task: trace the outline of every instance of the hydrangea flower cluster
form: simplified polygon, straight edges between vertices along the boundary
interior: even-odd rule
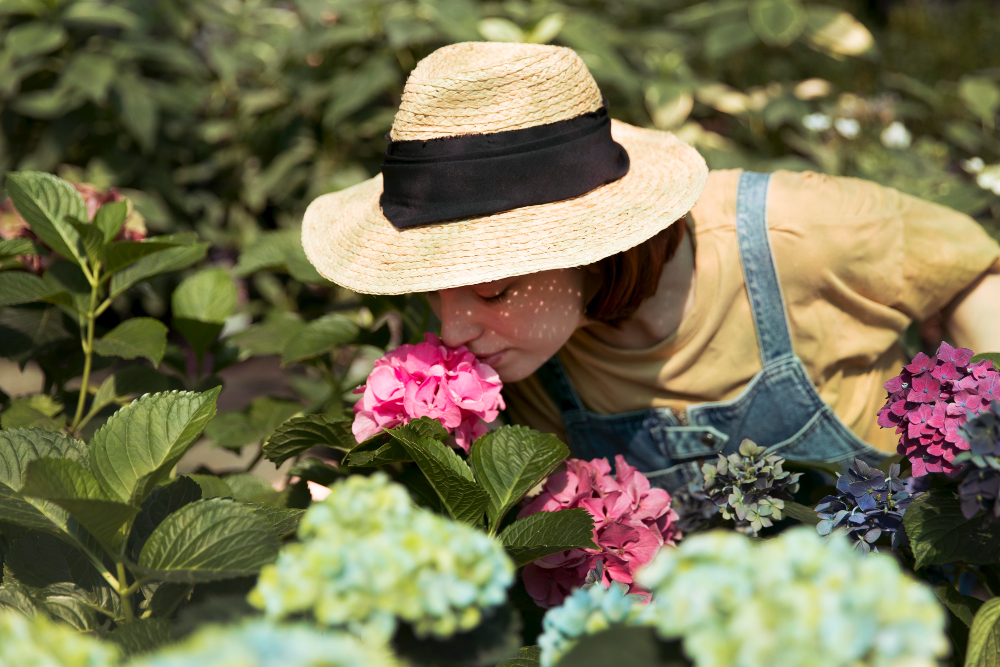
[[[685,651],[698,667],[770,667],[774,665],[795,665],[799,667],[888,667],[893,666],[934,667],[950,647],[944,632],[945,616],[931,589],[904,574],[895,560],[885,555],[860,556],[845,539],[822,539],[812,528],[802,526],[784,531],[779,537],[755,543],[743,535],[727,531],[711,531],[688,538],[678,549],[665,549],[638,575],[638,581],[654,593],[650,611],[659,634],[667,639],[682,638]]]
[[[963,514],[970,519],[982,509],[986,509],[996,518],[1000,519],[1000,401],[993,401],[988,409],[971,418],[960,429],[961,436],[969,443],[969,449],[955,457],[955,463],[967,463],[963,478],[958,488]]]
[[[878,414],[878,424],[884,428],[894,428],[900,435],[898,452],[910,459],[914,478],[933,472],[942,472],[955,475],[962,466],[954,461],[956,456],[969,449],[969,444],[960,431],[969,413],[978,414],[992,401],[1000,398],[1000,375],[988,360],[971,364],[972,350],[953,347],[943,341],[935,356],[930,358],[921,352],[896,376],[884,384],[888,394],[886,403]]]
[[[628,586],[614,580],[608,588],[597,585],[586,586],[573,591],[561,605],[548,611],[543,619],[543,632],[537,639],[541,652],[541,667],[551,667],[576,644],[580,637],[602,631],[614,625],[647,625],[652,623],[646,595],[628,594]]]
[[[83,634],[66,625],[53,622],[40,614],[30,618],[16,611],[7,610],[0,613],[0,665],[80,667],[113,667],[119,664],[119,655],[114,645]]]
[[[821,520],[816,529],[820,535],[828,535],[836,529],[840,529],[853,541],[856,548],[865,553],[879,550],[873,545],[883,534],[890,535],[892,548],[896,549],[903,543],[905,536],[902,522],[904,513],[913,497],[905,491],[905,483],[899,479],[900,465],[892,464],[887,475],[880,470],[872,468],[857,458],[844,475],[839,475],[836,487],[838,494],[824,497],[815,509]]]
[[[792,494],[798,490],[798,480],[802,473],[790,473],[782,469],[784,460],[776,455],[765,455],[766,450],[746,438],[741,444],[738,451],[726,457],[720,454],[716,464],[703,464],[704,494],[720,508],[724,519],[735,519],[737,527],[751,534],[772,525],[772,520],[781,520],[785,500],[792,500]]]
[[[301,541],[284,546],[275,563],[264,568],[248,600],[272,619],[310,611],[321,625],[344,629],[374,642],[386,642],[396,630],[397,618],[413,624],[416,634],[432,634],[443,637],[477,626],[482,617],[482,610],[503,603],[514,575],[514,566],[497,540],[469,526],[460,524],[415,506],[404,487],[391,482],[382,472],[369,476],[351,476],[331,486],[331,494],[320,503],[314,503],[302,518],[297,534]]]
[[[127,667],[190,667],[194,665],[217,667],[286,667],[291,664],[300,667],[395,667],[399,664],[385,647],[366,645],[347,633],[323,632],[303,624],[293,625],[276,625],[261,619],[234,626],[208,626],[201,629],[182,643],[132,661]]]
[[[434,333],[425,333],[425,342],[414,345],[404,344],[389,352],[376,362],[365,384],[356,389],[363,396],[354,406],[355,416],[352,429],[356,439],[361,442],[387,429],[427,416],[439,421],[453,436],[457,446],[468,453],[473,441],[487,431],[486,423],[494,421],[505,406],[501,393],[502,384],[495,370],[479,361],[466,347],[448,348]]]
[[[583,584],[589,571],[601,560],[603,564],[602,584],[607,587],[611,581],[617,581],[634,590],[633,575],[638,568],[648,563],[664,543],[672,546],[682,537],[676,528],[677,514],[672,508],[670,495],[663,489],[651,488],[648,479],[618,455],[615,459],[616,476],[611,475],[611,467],[606,459],[567,459],[564,469],[550,476],[546,481],[540,494],[518,514],[520,518],[538,512],[583,507],[595,518],[594,540],[601,549],[574,549],[547,556],[525,566],[522,575],[527,591],[539,606],[550,608],[560,604],[571,590]]]

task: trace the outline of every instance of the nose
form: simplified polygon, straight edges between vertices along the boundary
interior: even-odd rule
[[[460,288],[440,290],[438,293],[440,301],[441,337],[443,343],[448,346],[455,347],[466,345],[477,338],[482,334],[483,328],[479,321],[477,304],[471,291]]]

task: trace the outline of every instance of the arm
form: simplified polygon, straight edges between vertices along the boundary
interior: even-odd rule
[[[956,345],[972,349],[976,352],[1000,352],[1000,273],[987,273],[957,295],[944,311],[945,319],[945,327]]]

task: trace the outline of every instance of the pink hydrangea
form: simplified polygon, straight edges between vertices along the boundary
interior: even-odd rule
[[[679,515],[671,508],[671,497],[664,489],[651,488],[648,479],[618,455],[615,459],[616,476],[612,476],[610,463],[604,458],[590,460],[568,459],[563,470],[553,474],[546,480],[541,493],[521,510],[519,518],[538,512],[583,507],[595,518],[594,539],[600,549],[574,549],[547,556],[525,566],[522,574],[525,587],[536,603],[545,608],[557,607],[571,591],[583,584],[588,572],[594,567],[599,559],[603,561],[604,586],[608,587],[613,579],[627,585],[632,593],[638,591],[632,577],[637,569],[650,562],[661,546],[666,545],[674,546],[681,536],[676,524]]]
[[[495,370],[479,361],[466,347],[448,348],[434,333],[425,333],[425,342],[414,345],[404,344],[393,350],[377,361],[365,384],[354,391],[364,395],[354,406],[355,418],[351,429],[359,443],[385,430],[425,416],[438,420],[452,435],[456,445],[468,453],[472,442],[487,431],[486,423],[494,421],[505,406],[501,393],[502,384]]]
[[[933,472],[956,474],[962,466],[953,464],[954,457],[970,447],[958,430],[967,420],[967,413],[977,414],[988,406],[991,400],[1000,396],[1000,375],[989,361],[970,363],[974,351],[963,348],[954,348],[943,341],[933,358],[921,353],[895,377],[884,384],[889,396],[878,414],[878,424],[884,428],[894,428],[900,435],[897,451],[911,460],[913,477],[918,477]]]

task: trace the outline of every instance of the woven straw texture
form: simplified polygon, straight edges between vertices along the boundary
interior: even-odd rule
[[[318,197],[306,210],[301,238],[308,258],[324,277],[355,292],[381,294],[422,292],[487,282],[517,275],[589,264],[642,243],[683,216],[694,204],[706,183],[707,167],[697,151],[667,132],[643,129],[613,119],[612,136],[629,153],[630,170],[623,178],[571,199],[472,218],[398,230],[383,216],[378,202],[383,188],[381,174],[345,190]],[[394,140],[425,139],[474,133],[490,133],[541,125],[571,118],[601,107],[601,94],[585,65],[571,49],[555,46],[477,42],[457,44],[437,50],[418,64],[406,83],[391,135]]]

